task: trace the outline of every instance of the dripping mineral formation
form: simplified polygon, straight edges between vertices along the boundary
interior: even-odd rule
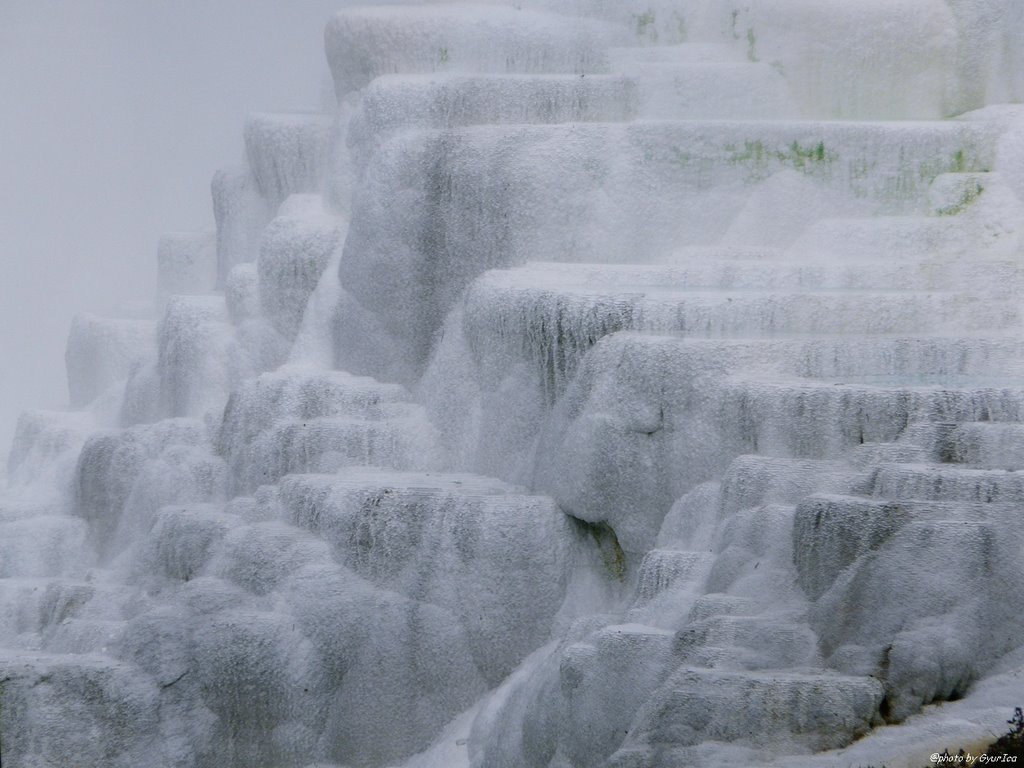
[[[338,104],[329,114],[254,114],[244,127],[245,161],[212,176],[216,232],[167,234],[157,248],[159,278],[147,316],[76,318],[67,341],[69,411],[24,413],[17,427],[0,517],[0,756],[11,768],[304,768],[599,768],[921,765],[943,748],[983,743],[1024,699],[1024,112],[1024,4],[1015,0],[526,0],[344,7],[326,23],[325,44]]]

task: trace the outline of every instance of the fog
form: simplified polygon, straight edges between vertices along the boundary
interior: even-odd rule
[[[1024,4],[1019,0],[388,0],[36,2],[0,4],[2,341],[1,446],[22,409],[0,493],[0,760],[6,766],[102,768],[596,768],[916,766],[962,746],[986,749],[1019,706],[1024,654],[1024,180]]]
[[[338,4],[335,0],[219,0],[215,3],[179,0],[0,0],[0,266],[0,359],[5,361],[0,378],[0,460],[6,456],[18,413],[27,408],[64,406],[67,401],[63,355],[70,319],[80,311],[100,311],[153,294],[156,244],[162,232],[213,228],[208,182],[217,167],[241,154],[241,127],[247,111],[317,107],[329,86],[321,44],[324,20]]]

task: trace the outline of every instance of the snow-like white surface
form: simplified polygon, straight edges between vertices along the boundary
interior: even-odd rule
[[[290,341],[294,339],[299,330],[307,304],[335,250],[340,248],[344,238],[344,227],[338,217],[314,210],[318,202],[303,206],[297,202],[268,225],[264,233],[257,265],[259,299],[262,312],[277,332]],[[296,195],[286,201],[285,206],[294,201]]]
[[[995,143],[990,127],[981,123],[700,122],[696,121],[478,127],[402,134],[385,144],[371,159],[354,204],[352,221],[338,273],[343,286],[364,309],[374,312],[405,358],[422,362],[446,312],[469,282],[486,269],[537,261],[632,263],[659,259],[684,245],[710,245],[722,237],[751,194],[754,185],[781,171],[798,171],[827,193],[847,198],[846,211],[918,212],[935,175],[958,168],[989,167]]]
[[[244,130],[246,155],[257,189],[273,211],[293,193],[319,193],[330,133],[330,121],[329,116],[315,113],[291,113],[277,114],[261,113],[250,116]]]
[[[244,165],[216,173],[212,187],[217,234],[170,234],[158,246],[157,321],[83,316],[72,326],[67,353],[71,411],[30,411],[20,420],[0,501],[0,745],[12,766],[308,768],[655,768],[768,765],[922,765],[944,747],[982,749],[1019,704],[1024,605],[1019,509],[1024,499],[1024,346],[1019,296],[1024,285],[1024,111],[996,102],[1021,98],[1020,12],[1011,0],[653,0],[500,1],[343,7],[327,24],[325,42],[339,104],[335,113],[255,113],[244,126]]]
[[[454,4],[357,7],[341,11],[328,23],[325,35],[327,55],[339,99],[384,74],[426,72],[442,70],[512,73],[571,73],[581,75],[599,73],[608,69],[604,48],[628,41],[628,29],[616,25],[499,5],[465,4]]]

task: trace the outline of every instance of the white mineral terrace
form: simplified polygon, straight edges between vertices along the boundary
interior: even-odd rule
[[[21,416],[0,501],[0,760],[5,768],[733,768],[759,766],[924,768],[933,753],[990,744],[1024,697],[1024,5],[1020,0],[506,0],[349,7],[341,0],[323,35],[338,108],[326,113],[254,113],[244,125],[244,161],[212,176],[216,232],[166,234],[157,247],[158,281],[146,314],[77,317],[67,341],[68,409]]]

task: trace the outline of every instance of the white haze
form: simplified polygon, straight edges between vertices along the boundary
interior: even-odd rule
[[[319,106],[328,76],[321,44],[324,21],[339,4],[334,0],[144,0],[0,0],[0,357],[0,464],[4,464],[17,415],[26,408],[59,407],[67,404],[64,346],[71,319],[78,311],[101,311],[153,294],[156,241],[164,231],[213,229],[208,186],[215,168],[241,156],[241,125],[252,109],[298,109]]]
[[[1024,147],[1023,0],[459,0],[379,4],[125,1],[3,7],[3,252],[5,408],[31,408],[17,425],[7,482],[0,482],[0,733],[4,766],[96,768],[707,768],[923,766],[934,749],[984,746],[1019,703],[1024,667]],[[66,412],[61,354],[69,324]],[[157,311],[139,319],[132,306],[156,299]]]

